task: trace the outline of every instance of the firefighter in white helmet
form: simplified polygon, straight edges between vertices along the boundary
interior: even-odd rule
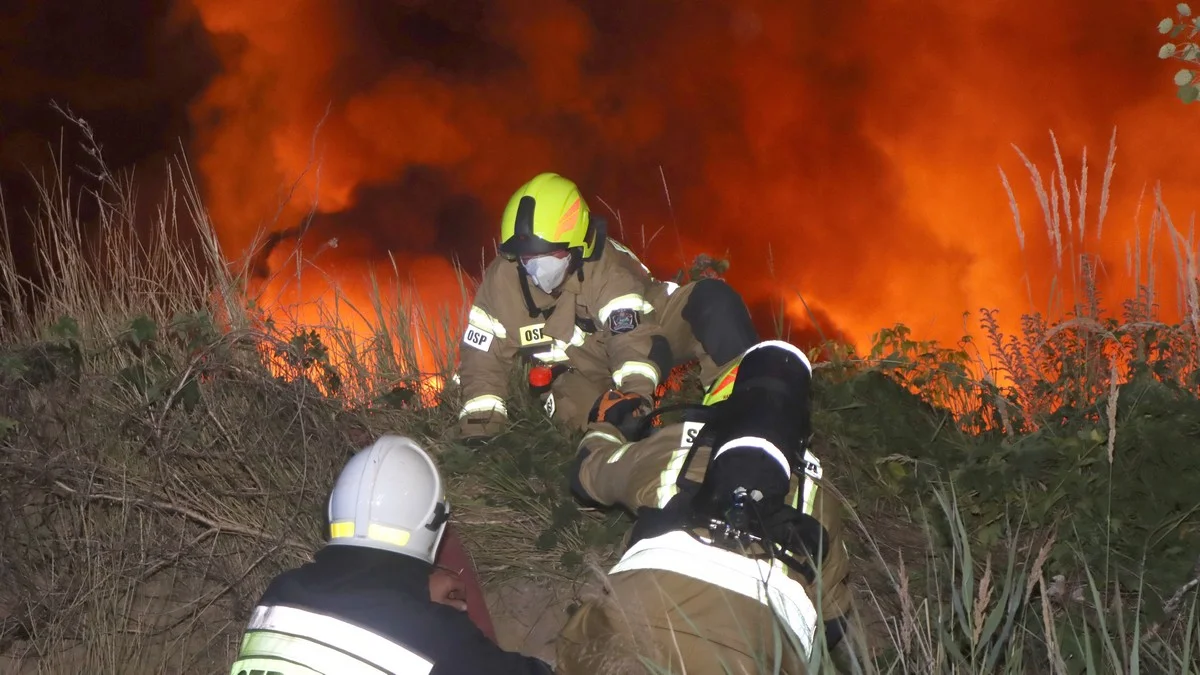
[[[274,578],[253,611],[230,674],[275,673],[282,675],[345,675],[364,674],[445,675],[475,673],[542,675],[554,672],[544,661],[502,650],[482,633],[461,607],[432,596],[434,562],[450,513],[438,469],[424,450],[408,437],[384,436],[352,458],[343,469],[328,501],[330,539],[311,562]]]

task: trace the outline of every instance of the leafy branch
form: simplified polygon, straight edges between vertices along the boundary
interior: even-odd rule
[[[1162,45],[1158,54],[1160,59],[1172,59],[1184,62],[1187,66],[1177,71],[1174,76],[1174,82],[1177,87],[1177,96],[1185,103],[1191,103],[1200,98],[1200,88],[1196,83],[1198,73],[1197,69],[1200,65],[1200,45],[1195,42],[1196,37],[1200,30],[1200,18],[1192,18],[1192,12],[1188,3],[1179,3],[1176,7],[1177,14],[1175,18],[1168,17],[1161,20],[1158,26],[1159,33],[1169,36],[1173,40]],[[1180,42],[1175,42],[1181,37],[1185,39]]]

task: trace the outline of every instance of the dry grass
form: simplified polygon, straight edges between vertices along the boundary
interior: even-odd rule
[[[0,241],[0,282],[6,294],[0,353],[0,624],[0,670],[7,672],[225,672],[251,605],[272,575],[305,559],[320,544],[327,491],[344,459],[379,433],[400,431],[424,440],[435,452],[448,478],[456,517],[487,584],[497,586],[517,577],[575,586],[587,578],[588,563],[608,567],[627,524],[619,516],[580,512],[565,493],[563,475],[574,439],[558,432],[526,401],[513,406],[514,425],[484,453],[472,454],[439,438],[454,418],[455,391],[429,402],[422,386],[450,374],[460,317],[424,315],[405,289],[399,266],[376,284],[372,307],[357,307],[335,292],[322,313],[316,342],[285,320],[269,323],[250,309],[246,267],[226,264],[184,161],[171,164],[169,185],[151,227],[133,223],[133,182],[109,172],[85,122],[75,121],[96,164],[82,187],[71,186],[66,166],[41,185],[41,207],[31,224],[38,233],[42,284],[19,278],[9,245]],[[1196,580],[1181,579],[1161,620],[1149,627],[1129,619],[1129,589],[1113,594],[1111,581],[1080,565],[1082,581],[1044,578],[1055,532],[1023,530],[996,545],[980,547],[955,483],[920,497],[887,487],[892,465],[918,466],[906,448],[968,431],[996,431],[1009,440],[1043,427],[1065,400],[1092,404],[1104,397],[1107,461],[1117,452],[1118,379],[1129,377],[1129,364],[1152,363],[1194,395],[1199,321],[1195,242],[1182,236],[1157,197],[1150,237],[1170,236],[1180,269],[1178,286],[1189,321],[1174,327],[1156,322],[1150,290],[1138,294],[1122,322],[1107,322],[1094,301],[1094,265],[1072,248],[1102,227],[1113,153],[1110,149],[1097,225],[1087,225],[1087,178],[1069,191],[1061,160],[1047,185],[1030,165],[1059,268],[1082,303],[1063,294],[1055,322],[1027,316],[1020,336],[1005,337],[994,322],[988,354],[971,344],[951,353],[913,338],[901,326],[883,334],[869,356],[843,352],[819,367],[831,389],[864,374],[888,373],[924,396],[908,410],[937,421],[910,440],[880,426],[855,426],[865,403],[828,404],[818,411],[823,447],[845,493],[850,495],[859,608],[862,672],[1187,672],[1199,649]],[[1083,641],[1096,647],[1080,662],[1066,645]],[[95,207],[96,222],[80,222],[79,199]],[[1160,272],[1148,263],[1138,273],[1148,290]],[[863,459],[863,446],[889,447],[888,457]],[[199,232],[196,247],[180,246],[184,229]],[[435,372],[421,372],[422,354],[434,354]],[[1140,240],[1131,250],[1131,264],[1143,258]],[[974,413],[955,419],[946,409]],[[1045,394],[1048,381],[1064,385]]]

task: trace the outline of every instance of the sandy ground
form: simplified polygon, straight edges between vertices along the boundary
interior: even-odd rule
[[[537,657],[551,664],[555,662],[555,640],[568,618],[568,608],[577,595],[574,587],[563,582],[517,579],[485,592],[499,642],[506,649]]]

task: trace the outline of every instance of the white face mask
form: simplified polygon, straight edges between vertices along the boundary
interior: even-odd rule
[[[560,258],[552,255],[544,255],[532,259],[523,264],[525,269],[535,285],[545,293],[552,293],[565,281],[571,261],[570,256]]]

